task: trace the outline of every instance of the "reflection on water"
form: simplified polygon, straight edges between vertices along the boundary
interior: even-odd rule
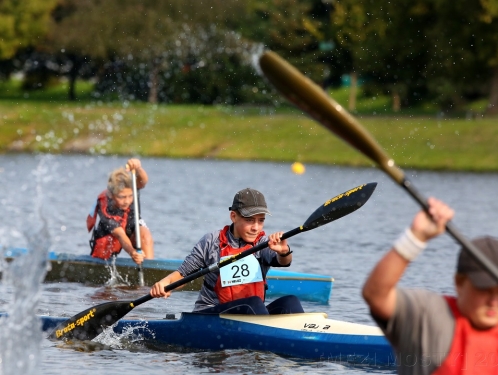
[[[130,300],[133,300],[138,298],[149,293],[151,287],[129,286],[124,285],[114,286],[109,286],[107,285],[103,287],[97,287],[89,298],[93,300],[100,301]]]
[[[12,320],[1,319],[0,340],[3,374],[23,373],[50,374],[70,373],[86,375],[89,371],[97,375],[122,374],[123,370],[133,368],[134,373],[151,375],[172,372],[183,374],[213,373],[322,374],[361,374],[374,372],[393,373],[391,369],[364,367],[329,361],[303,361],[265,353],[236,350],[217,352],[185,352],[174,349],[163,351],[144,346],[132,331],[118,337],[108,334],[89,344],[62,345],[45,339],[38,329],[33,313],[69,317],[93,305],[116,300],[133,300],[148,293],[148,288],[132,288],[124,286],[95,286],[72,283],[38,284],[45,270],[43,265],[47,250],[77,254],[89,254],[85,218],[95,198],[106,186],[107,174],[127,159],[115,157],[0,155],[0,246],[31,248],[30,256],[20,258],[7,269],[2,265],[0,311],[15,312]],[[204,233],[224,226],[228,221],[228,208],[236,191],[250,186],[264,192],[273,215],[266,220],[265,231],[289,230],[303,223],[314,210],[329,198],[364,183],[379,182],[373,196],[360,210],[325,226],[296,236],[289,240],[294,251],[293,271],[331,275],[335,280],[330,305],[302,302],[306,312],[327,312],[330,318],[374,325],[360,294],[361,286],[374,264],[408,224],[419,207],[401,189],[379,171],[372,168],[358,169],[308,165],[304,175],[293,174],[288,163],[265,163],[153,159],[141,159],[151,179],[142,194],[142,213],[154,236],[157,257],[182,259]],[[487,233],[496,235],[498,201],[494,198],[498,179],[497,174],[444,173],[409,171],[408,175],[422,193],[443,198],[456,209],[455,225],[470,237]],[[401,283],[451,294],[453,290],[452,276],[458,247],[449,236],[442,236],[430,244],[425,252],[408,269]],[[131,311],[126,317],[140,319],[162,319],[166,314],[192,310],[197,292],[175,292],[170,299],[152,300]]]

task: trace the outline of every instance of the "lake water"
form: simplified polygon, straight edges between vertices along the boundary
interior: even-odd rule
[[[139,341],[131,342],[115,337],[106,337],[93,345],[73,346],[49,341],[39,332],[35,313],[69,317],[95,304],[114,299],[134,299],[146,294],[148,290],[131,290],[64,283],[40,284],[45,270],[42,266],[47,250],[80,254],[89,253],[85,219],[97,195],[105,188],[108,174],[111,170],[125,164],[127,159],[120,157],[28,155],[0,155],[0,247],[31,247],[33,255],[10,265],[0,264],[7,277],[0,282],[0,310],[10,312],[14,318],[0,321],[1,374],[120,374],[124,371],[151,375],[168,373],[189,374],[210,373],[233,374],[340,374],[393,373],[390,369],[364,367],[324,361],[305,361],[264,353],[239,350],[201,353],[161,352],[145,348]],[[191,248],[204,233],[220,228],[229,222],[228,208],[236,191],[246,187],[256,188],[265,194],[272,216],[267,218],[265,229],[267,233],[290,230],[302,224],[313,211],[328,199],[363,183],[378,182],[378,187],[366,205],[356,212],[320,228],[296,236],[289,240],[294,251],[293,271],[331,275],[336,279],[329,305],[302,302],[307,312],[326,312],[330,318],[374,325],[360,294],[361,286],[372,267],[411,220],[418,207],[406,193],[376,168],[350,168],[330,166],[308,165],[304,175],[292,174],[289,163],[238,162],[206,160],[179,160],[144,158],[141,162],[149,175],[149,183],[141,194],[142,214],[154,236],[156,257],[180,259],[186,256]],[[406,171],[409,177],[423,194],[442,198],[456,209],[455,225],[468,237],[497,233],[498,202],[496,198],[498,174],[449,173]],[[446,234],[431,242],[426,251],[410,266],[402,280],[403,285],[422,287],[445,293],[453,293],[452,275],[454,271],[458,245]],[[166,312],[191,311],[197,292],[178,292],[167,300],[153,300],[132,311],[127,317],[162,318]]]

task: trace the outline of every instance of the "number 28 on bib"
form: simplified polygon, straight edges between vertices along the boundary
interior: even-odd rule
[[[262,271],[258,261],[254,255],[250,255],[235,262],[230,265],[220,269],[221,286],[223,287],[259,282],[263,281]],[[222,260],[229,257],[222,257],[221,260]]]

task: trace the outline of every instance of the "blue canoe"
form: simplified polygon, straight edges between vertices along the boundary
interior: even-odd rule
[[[157,320],[120,320],[112,329],[116,334],[142,339],[145,345],[156,350],[170,351],[175,350],[212,351],[235,349],[244,349],[271,352],[279,355],[314,360],[340,362],[344,364],[359,364],[372,366],[395,366],[395,355],[386,339],[378,327],[329,319],[325,313],[311,313],[263,316],[245,315],[213,315],[189,313],[168,314],[167,319]],[[42,316],[43,330],[49,332],[68,318],[61,318]]]
[[[267,275],[268,288],[267,293],[267,298],[272,298],[284,295],[293,294],[302,300],[327,304],[331,296],[334,279],[329,276],[294,272],[284,269],[272,268]],[[45,277],[45,282],[74,282],[95,285],[104,285],[111,277],[110,269],[111,262],[85,255],[78,255],[63,253],[49,252],[48,257],[51,266]],[[144,278],[145,284],[150,286],[178,268],[183,260],[155,259],[143,261]],[[115,258],[115,267],[120,276],[130,286],[137,285],[138,280],[137,265],[128,257],[123,256]],[[4,257],[8,260],[27,253],[27,249],[19,248],[11,248],[4,251]],[[202,284],[202,277],[185,286],[184,290],[199,290]]]

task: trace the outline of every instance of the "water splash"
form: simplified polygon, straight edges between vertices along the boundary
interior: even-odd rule
[[[146,333],[153,338],[155,337],[155,333],[149,329],[146,320],[132,325],[128,325],[124,326],[121,333],[117,333],[113,331],[113,327],[117,324],[107,328],[94,340],[99,343],[116,349],[125,349],[141,344],[144,340],[143,334]]]
[[[16,258],[10,264],[2,263],[2,288],[7,290],[1,295],[10,295],[11,299],[6,307],[5,312],[0,319],[0,375],[39,374],[40,354],[42,337],[41,324],[35,313],[40,296],[40,286],[47,270],[47,252],[51,245],[50,236],[47,222],[42,214],[42,183],[50,179],[47,174],[49,157],[42,157],[40,162],[32,174],[31,182],[35,184],[34,189],[36,193],[32,195],[27,182],[23,187],[20,195],[33,201],[23,207],[21,214],[21,222],[16,222],[15,218],[6,226],[2,225],[0,231],[6,234],[1,238],[18,240],[22,238],[27,242],[28,252]],[[23,227],[22,233],[15,226]]]
[[[128,277],[124,278],[119,273],[116,266],[116,257],[114,256],[112,257],[111,258],[111,263],[106,265],[106,267],[108,270],[110,274],[110,278],[105,284],[106,287],[127,286],[129,286],[132,284],[128,281]]]

